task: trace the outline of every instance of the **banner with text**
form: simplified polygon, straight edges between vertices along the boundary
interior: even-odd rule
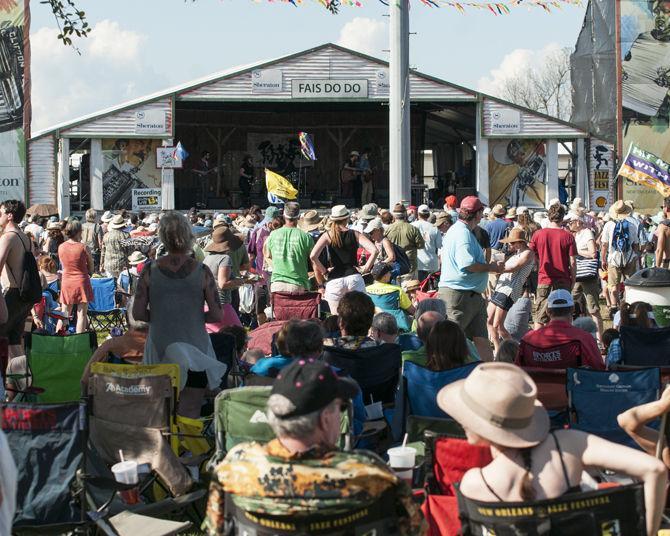
[[[292,98],[297,99],[308,99],[312,98],[327,99],[341,99],[364,98],[368,97],[368,79],[342,80],[321,80],[317,79],[311,80],[306,80],[294,79],[292,82]]]
[[[596,139],[592,139],[590,144],[589,167],[589,180],[590,208],[593,210],[604,211],[608,210],[614,199],[614,187],[615,183],[614,166],[614,145]]]
[[[670,164],[653,154],[643,150],[632,143],[627,154],[619,170],[618,175],[623,178],[650,189],[654,190],[664,197],[670,196]]]
[[[132,189],[132,211],[160,211],[162,206],[162,190],[154,188],[146,188],[142,189]]]

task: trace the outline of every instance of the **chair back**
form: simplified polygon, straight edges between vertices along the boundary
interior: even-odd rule
[[[463,536],[480,536],[484,534],[494,534],[498,536],[510,536],[540,534],[547,536],[586,535],[616,535],[639,536],[646,535],[643,484],[637,483],[600,490],[563,495],[557,498],[530,502],[484,502],[466,498],[461,492],[457,492]]]
[[[325,347],[322,357],[325,361],[337,368],[345,375],[351,376],[360,386],[365,403],[369,402],[371,397],[375,400],[384,403],[393,403],[399,380],[401,365],[401,349],[397,344],[385,343],[380,345],[356,350],[350,350],[334,347]]]
[[[274,320],[276,321],[267,322],[249,333],[249,340],[247,346],[248,349],[260,349],[266,356],[273,355],[272,345],[275,334],[280,331],[283,326],[286,322],[285,320]]]
[[[581,365],[581,346],[579,341],[572,341],[559,345],[547,347],[533,345],[522,339],[520,346],[517,364],[523,367],[537,367],[559,369],[565,369],[567,364]]]
[[[94,298],[92,302],[89,301],[88,310],[93,313],[101,313],[113,311],[116,307],[115,299],[116,285],[115,279],[111,277],[107,278],[91,278],[91,282]]]
[[[395,291],[384,294],[372,294],[368,293],[368,295],[372,300],[376,308],[393,315],[397,323],[399,331],[404,332],[409,332],[411,329],[411,322],[407,314],[399,307],[400,295],[400,291]]]
[[[45,390],[37,396],[37,401],[43,403],[60,403],[78,401],[81,394],[81,378],[84,370],[97,345],[96,333],[92,332],[63,336],[31,334],[26,334],[25,341],[27,362],[32,378],[32,385]]]
[[[271,295],[273,315],[275,320],[310,319],[319,317],[319,309],[321,298],[321,294],[317,292],[294,293],[290,292],[273,292]]]
[[[84,510],[82,501],[84,493],[79,494],[79,500],[71,492],[77,472],[82,465],[86,441],[85,406],[77,402],[65,404],[47,404],[43,405],[8,403],[1,404],[2,426],[18,471],[16,506],[14,528],[82,523]]]
[[[619,330],[623,364],[629,366],[647,366],[670,367],[670,327],[648,329],[631,326],[621,326]]]
[[[568,406],[568,399],[566,385],[566,369],[551,369],[535,367],[523,367],[523,370],[529,374],[536,384],[538,392],[537,398],[544,406],[549,411],[561,412],[566,410]]]
[[[617,415],[633,407],[657,400],[660,392],[660,374],[658,369],[651,368],[627,371],[598,371],[587,369],[578,369],[568,368],[567,373],[567,385],[570,414],[570,427],[600,436],[608,440],[635,448],[640,448],[617,423]]]

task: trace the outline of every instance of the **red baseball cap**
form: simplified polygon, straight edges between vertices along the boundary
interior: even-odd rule
[[[460,209],[467,212],[473,213],[483,209],[485,206],[479,199],[478,197],[474,196],[467,196],[462,200],[460,205]]]
[[[457,207],[458,205],[458,200],[456,196],[454,195],[450,195],[445,198],[445,203],[449,206],[453,207]]]

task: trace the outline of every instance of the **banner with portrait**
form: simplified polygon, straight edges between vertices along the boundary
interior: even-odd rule
[[[103,160],[103,205],[105,210],[132,209],[132,190],[150,188],[161,188],[161,169],[156,167],[156,160],[157,148],[162,146],[162,140],[150,139],[132,139],[120,138],[102,140]]]
[[[601,211],[607,211],[614,200],[615,175],[614,170],[614,145],[594,138],[590,140],[589,147],[589,184],[590,206],[592,210]]]
[[[498,204],[515,207],[524,206],[531,208],[545,208],[547,174],[546,157],[546,145],[544,140],[526,139],[489,139],[489,202],[491,206]]]

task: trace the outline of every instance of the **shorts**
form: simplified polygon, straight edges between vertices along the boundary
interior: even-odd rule
[[[547,302],[549,294],[554,290],[560,289],[571,290],[569,283],[563,282],[559,282],[551,285],[546,285],[540,284],[538,285],[533,306],[533,318],[535,323],[545,324],[548,323],[549,319],[547,312]]]
[[[621,284],[623,280],[633,275],[637,270],[638,266],[637,257],[629,262],[626,266],[622,268],[613,266],[608,263],[608,288],[617,288]]]
[[[473,291],[450,289],[452,288],[441,287],[438,291],[438,297],[446,303],[448,319],[458,324],[464,331],[467,337],[471,339],[475,337],[488,338],[486,304],[484,299],[480,293]]]
[[[350,291],[354,291],[365,292],[365,284],[361,274],[356,273],[351,275],[331,280],[327,282],[325,287],[324,298],[328,303],[331,314],[337,314],[337,307],[342,297]]]
[[[6,323],[0,326],[0,337],[7,337],[9,345],[17,345],[21,344],[21,340],[25,329],[25,323],[28,316],[33,305],[24,301],[20,298],[20,292],[18,288],[9,288],[4,296],[8,313],[8,318]]]
[[[596,277],[582,281],[577,281],[572,291],[573,299],[578,300],[582,294],[583,295],[586,303],[588,314],[593,315],[600,312],[600,308],[599,297],[601,292],[600,279]]]
[[[491,295],[490,302],[498,307],[506,311],[510,310],[514,303],[510,296],[500,292],[495,292]]]

